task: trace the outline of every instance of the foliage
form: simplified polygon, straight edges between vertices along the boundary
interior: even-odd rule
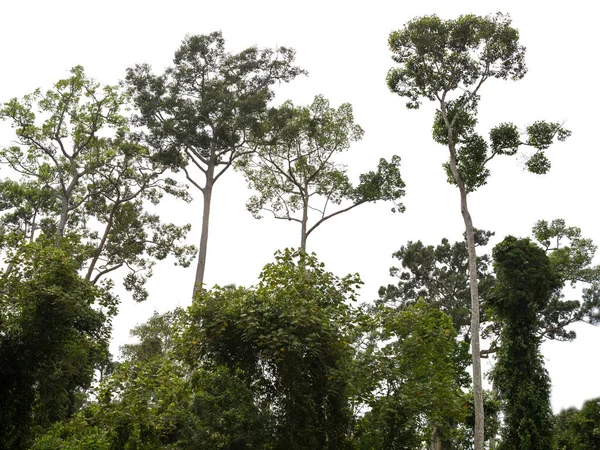
[[[600,449],[600,399],[596,398],[585,402],[580,410],[573,408],[562,411],[555,416],[555,440],[553,448],[560,450],[595,450]]]
[[[97,400],[89,404],[70,421],[56,425],[36,442],[34,449],[66,448],[73,449],[96,448],[155,449],[175,448],[198,449],[248,449],[262,447],[266,436],[266,420],[254,403],[252,391],[244,383],[242,377],[223,366],[189,371],[182,363],[174,348],[163,343],[172,343],[176,340],[183,311],[177,310],[162,316],[156,315],[134,331],[141,340],[140,344],[127,346],[124,353],[126,360],[118,365],[115,371],[103,380],[95,394]]]
[[[205,362],[211,366],[227,366],[231,371],[239,370],[253,389],[256,401],[272,414],[275,448],[346,448],[349,435],[350,414],[348,398],[348,382],[346,370],[353,354],[349,336],[352,319],[347,301],[353,299],[360,281],[355,275],[340,279],[325,270],[313,255],[287,250],[276,255],[276,262],[266,266],[261,275],[258,286],[251,290],[231,287],[219,288],[199,294],[190,310],[190,321],[184,337],[190,362],[197,365]]]
[[[135,343],[125,344],[120,348],[122,356],[127,360],[139,362],[142,362],[156,356],[169,356],[174,349],[176,338],[176,329],[180,326],[179,322],[184,314],[183,309],[177,308],[172,311],[167,312],[161,315],[156,312],[144,323],[135,327],[130,331],[130,335],[137,338],[139,342]]]
[[[550,404],[550,379],[544,367],[543,360],[540,350],[539,322],[538,315],[549,303],[553,292],[563,286],[561,281],[545,251],[527,239],[517,239],[510,236],[494,247],[493,254],[497,278],[495,290],[490,302],[501,325],[501,338],[502,344],[497,354],[497,362],[493,376],[501,397],[505,401],[503,437],[501,449],[551,449],[552,433],[552,416]]]
[[[23,242],[32,242],[41,235],[51,238],[57,243],[67,235],[76,235],[81,244],[79,248],[73,247],[75,257],[86,271],[85,279],[96,283],[104,276],[124,266],[129,271],[125,279],[125,287],[133,291],[135,300],[143,300],[148,295],[143,286],[156,259],[163,259],[172,253],[183,267],[188,265],[195,248],[179,243],[189,230],[189,225],[183,227],[161,223],[158,216],[147,211],[147,203],[158,204],[164,192],[187,200],[187,194],[175,181],[162,175],[166,168],[152,159],[148,149],[130,135],[128,120],[122,111],[126,105],[126,97],[114,86],[102,86],[86,76],[81,66],[71,69],[71,76],[56,83],[53,88],[44,93],[39,89],[19,100],[15,98],[0,106],[0,118],[10,121],[16,133],[16,145],[0,149],[0,160],[22,178],[18,181],[8,179],[1,182],[2,197],[0,201],[0,249],[7,251]]]
[[[369,377],[373,393],[368,402],[369,409],[357,424],[358,448],[397,449],[421,448],[432,440],[432,434],[447,443],[457,438],[456,425],[466,419],[467,404],[462,388],[470,381],[465,370],[468,359],[468,348],[466,344],[457,342],[452,320],[445,314],[422,299],[400,311],[387,308],[380,308],[380,333],[366,350],[367,355],[362,357],[362,369]]]
[[[0,397],[0,448],[13,449],[26,448],[32,436],[48,427],[52,423],[69,418],[81,403],[81,394],[92,383],[95,368],[108,358],[108,343],[110,335],[110,319],[116,312],[116,301],[106,290],[96,287],[77,274],[78,264],[72,258],[68,248],[59,248],[39,242],[22,246],[12,260],[13,269],[3,273],[0,279]]]
[[[255,218],[261,218],[261,212],[268,211],[276,218],[301,223],[301,247],[306,251],[306,239],[323,222],[364,203],[382,200],[394,202],[394,210],[403,211],[405,207],[398,201],[404,194],[404,185],[399,172],[400,157],[394,156],[390,162],[381,158],[377,170],[360,175],[360,183],[353,187],[343,166],[333,160],[336,155],[349,149],[351,142],[362,139],[363,131],[354,121],[352,107],[346,103],[336,109],[322,96],[317,96],[309,107],[296,107],[289,101],[270,111],[269,120],[260,131],[264,144],[258,146],[257,152],[246,155],[238,161],[237,165],[244,173],[249,184],[259,194],[250,198],[247,207]],[[310,211],[317,216],[312,226],[308,224]],[[341,205],[333,211],[329,207],[333,205]]]
[[[578,282],[584,286],[581,300],[563,300],[563,295],[558,292],[553,295],[541,319],[543,323],[541,327],[544,337],[562,340],[573,340],[576,336],[575,331],[565,329],[569,324],[581,321],[592,324],[597,324],[600,318],[598,288],[600,280],[600,267],[592,264],[597,247],[593,244],[592,240],[582,236],[580,228],[567,226],[564,219],[556,219],[549,222],[542,220],[537,222],[533,229],[533,237],[546,251],[555,272],[563,284],[570,283],[573,288]]]
[[[355,318],[349,305],[360,282],[357,276],[338,278],[327,272],[314,256],[288,250],[277,255],[276,262],[265,266],[257,287],[249,289],[228,287],[199,292],[188,312],[178,311],[161,316],[156,315],[133,331],[140,341],[124,348],[125,361],[101,382],[93,401],[68,422],[57,425],[37,441],[37,448],[85,448],[83,443],[92,442],[112,448],[208,448],[231,449],[272,448],[299,448],[350,449],[352,419],[349,396],[351,391],[349,368],[354,352],[351,340]]]
[[[428,303],[450,316],[457,331],[469,340],[470,308],[470,300],[467,245],[465,240],[451,244],[445,237],[438,246],[425,245],[421,241],[409,242],[391,255],[400,261],[401,267],[390,267],[390,274],[398,279],[397,285],[382,286],[379,290],[379,303],[390,305],[402,309],[422,298]],[[478,268],[480,295],[485,300],[494,282],[494,278],[491,272],[491,261],[488,255],[478,256]],[[485,247],[494,233],[476,229],[476,245]]]
[[[429,303],[438,307],[451,316],[458,331],[468,326],[468,266],[466,242],[457,242],[451,245],[445,238],[439,246],[425,245],[420,241],[408,243],[392,255],[401,262],[401,267],[390,267],[390,274],[398,278],[398,285],[381,286],[378,302],[401,308],[413,303],[421,296]],[[592,263],[597,248],[591,240],[582,236],[580,228],[566,226],[564,219],[556,219],[550,222],[542,220],[536,222],[532,230],[532,238],[545,249],[554,270],[564,283],[579,283],[583,285],[581,300],[565,300],[561,291],[555,291],[548,303],[538,316],[540,323],[539,333],[543,339],[572,340],[576,338],[576,332],[567,328],[575,322],[597,323],[600,300],[598,293],[599,268]],[[489,322],[482,332],[485,337],[493,337],[500,332],[493,320],[493,311],[487,311],[487,301],[495,282],[494,272],[490,270],[490,255],[480,255],[478,259],[479,285],[483,304],[482,319]],[[478,246],[486,246],[493,233],[476,230],[476,242]],[[496,351],[494,341],[489,352]]]

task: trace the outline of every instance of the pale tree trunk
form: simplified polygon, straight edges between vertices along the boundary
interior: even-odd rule
[[[69,208],[68,201],[68,197],[64,196],[62,200],[61,211],[59,221],[57,227],[57,232],[56,241],[63,236],[67,221],[68,217]]]
[[[214,165],[209,165],[206,175],[206,185],[202,191],[203,195],[203,206],[202,225],[200,242],[199,246],[198,261],[193,292],[193,296],[195,296],[197,292],[203,288],[206,263],[209,228],[210,211],[213,185],[214,183]]]
[[[450,137],[449,147],[450,153],[450,166],[452,174],[459,188],[460,193],[461,211],[464,221],[467,239],[469,270],[469,277],[471,300],[471,343],[473,375],[474,411],[475,415],[474,436],[474,450],[483,450],[484,446],[484,420],[482,374],[481,368],[480,345],[480,311],[478,287],[477,264],[473,223],[467,204],[467,192],[462,179],[457,168],[457,161],[455,144]]]
[[[57,227],[57,231],[56,242],[58,243],[59,239],[63,237],[65,230],[69,212],[70,212],[69,206],[69,202],[81,175],[81,174],[75,172],[71,181],[67,187],[63,190],[61,202],[61,212],[59,221]]]
[[[300,246],[301,250],[305,253],[306,252],[307,234],[308,211],[308,204],[307,200],[305,200],[303,206],[303,211],[301,225],[301,239]]]
[[[442,441],[440,436],[439,435],[437,426],[434,426],[433,428],[431,442],[430,446],[430,450],[442,450]]]

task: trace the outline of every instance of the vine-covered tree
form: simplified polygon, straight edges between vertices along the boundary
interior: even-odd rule
[[[203,197],[202,226],[194,292],[202,288],[206,263],[211,202],[214,184],[231,166],[236,159],[254,150],[250,137],[264,118],[268,103],[275,96],[271,86],[278,82],[287,82],[304,72],[294,65],[294,50],[282,47],[275,50],[251,47],[234,54],[225,51],[225,42],[220,31],[206,35],[187,36],[175,54],[173,65],[160,75],[154,75],[149,65],[144,64],[128,69],[126,78],[135,102],[141,113],[137,121],[148,129],[147,140],[154,149],[157,158],[170,165],[172,169],[183,171],[188,181],[201,192]]]
[[[490,303],[501,326],[501,344],[493,374],[495,384],[504,402],[504,423],[500,448],[508,450],[546,450],[551,448],[553,427],[550,400],[550,379],[544,365],[540,349],[541,342],[539,314],[548,306],[554,292],[562,287],[562,281],[543,249],[527,239],[519,239],[509,236],[493,248],[493,255],[497,281]]]
[[[351,105],[346,103],[337,108],[331,107],[329,101],[322,96],[317,96],[309,107],[295,106],[289,101],[270,111],[270,119],[260,132],[264,143],[258,147],[256,152],[239,159],[238,167],[242,169],[251,188],[259,192],[249,200],[247,207],[255,218],[261,218],[261,212],[270,212],[276,218],[300,223],[300,248],[305,251],[308,236],[325,221],[365,203],[382,200],[394,202],[394,210],[403,211],[405,207],[400,202],[405,186],[399,171],[400,157],[394,156],[390,162],[381,159],[376,170],[361,175],[359,185],[353,186],[348,177],[344,166],[335,161],[336,154],[349,150],[352,142],[361,139],[363,132],[359,125],[355,124]],[[316,217],[313,224],[308,225],[311,211]]]
[[[228,287],[215,289],[201,293],[189,310],[189,322],[184,337],[188,350],[187,357],[194,368],[204,364],[227,367],[232,371],[239,370],[246,384],[252,387],[256,401],[264,411],[270,411],[273,430],[272,441],[274,448],[303,449],[307,448],[340,449],[349,446],[351,419],[348,370],[354,351],[351,345],[354,318],[348,302],[355,299],[357,287],[361,284],[357,274],[339,278],[324,269],[314,256],[301,251],[287,250],[276,255],[276,262],[265,266],[256,289]]]
[[[388,71],[387,84],[391,91],[408,99],[406,106],[412,109],[419,108],[422,99],[438,102],[433,127],[433,139],[449,150],[449,160],[445,167],[449,181],[459,188],[461,211],[466,229],[469,260],[469,284],[471,292],[471,316],[473,371],[473,386],[475,403],[475,450],[483,450],[484,421],[479,329],[480,311],[477,277],[477,261],[473,221],[468,206],[467,195],[487,183],[490,172],[486,165],[497,155],[515,155],[523,144],[535,150],[526,160],[526,168],[533,173],[546,173],[551,166],[545,152],[555,139],[564,140],[571,134],[559,124],[540,121],[526,127],[523,134],[513,123],[502,123],[489,132],[489,142],[475,131],[477,120],[477,106],[482,85],[492,78],[520,80],[525,74],[525,49],[519,42],[519,34],[507,16],[499,13],[493,16],[464,15],[457,19],[444,21],[435,15],[419,17],[409,22],[400,30],[392,32],[389,37],[389,47],[393,54],[392,59],[401,66]]]

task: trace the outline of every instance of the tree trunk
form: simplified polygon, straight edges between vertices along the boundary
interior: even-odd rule
[[[58,243],[60,239],[64,236],[64,232],[66,227],[66,223],[68,219],[68,215],[70,211],[69,207],[69,203],[74,190],[77,184],[81,174],[75,173],[71,181],[68,186],[64,189],[62,193],[61,203],[61,212],[59,222],[57,226],[57,233],[55,241]]]
[[[116,203],[111,210],[103,235],[99,244],[95,251],[94,256],[87,271],[85,279],[89,282],[92,278],[93,272],[103,250],[113,225],[114,216],[116,212],[118,206]]]
[[[442,441],[440,436],[439,435],[437,426],[434,426],[433,428],[431,442],[430,446],[430,450],[442,450]]]
[[[206,184],[203,190],[203,210],[201,235],[199,247],[198,261],[193,292],[194,297],[198,291],[203,288],[206,263],[209,228],[210,209],[211,205],[212,192],[214,181],[213,177],[214,173],[214,166],[209,166],[206,179]]]
[[[303,206],[303,210],[301,226],[301,240],[300,247],[303,252],[306,253],[307,232],[308,212],[308,202],[309,201],[305,200]]]
[[[468,208],[467,199],[467,192],[462,179],[458,171],[457,166],[456,148],[454,143],[451,138],[449,143],[450,157],[450,166],[452,174],[459,188],[460,193],[461,211],[464,221],[467,239],[469,270],[469,277],[471,300],[471,343],[473,375],[474,411],[475,415],[474,434],[474,450],[483,450],[484,440],[484,419],[482,379],[480,349],[480,311],[478,287],[477,264],[473,222]]]
[[[466,228],[469,264],[469,274],[471,297],[471,348],[472,354],[473,376],[474,407],[475,417],[474,437],[475,441],[475,450],[483,450],[484,438],[484,419],[483,396],[482,378],[480,348],[480,307],[479,302],[476,254],[473,223],[467,207],[466,194],[461,193],[461,208]]]
[[[58,226],[57,224],[56,243],[62,237],[63,237],[66,224],[68,217],[69,208],[68,201],[68,197],[63,197],[62,201],[61,210],[59,221]]]
[[[493,435],[490,440],[489,446],[489,450],[495,450],[496,448],[496,435]],[[498,394],[498,388],[495,382],[494,381],[492,385],[492,390],[493,398],[497,400]]]

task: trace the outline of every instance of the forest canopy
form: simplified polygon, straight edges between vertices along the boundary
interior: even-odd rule
[[[551,409],[552,378],[542,351],[545,343],[577,341],[578,324],[596,325],[600,320],[600,272],[590,231],[569,216],[556,219],[557,204],[529,223],[513,211],[512,191],[525,180],[541,186],[535,195],[543,204],[545,180],[564,163],[564,148],[573,148],[580,125],[564,121],[569,112],[550,104],[542,115],[533,107],[530,119],[526,100],[505,117],[494,112],[504,104],[493,89],[509,94],[530,71],[524,40],[508,14],[425,15],[400,20],[388,31],[386,62],[376,84],[354,86],[365,94],[388,88],[387,97],[394,104],[395,139],[378,146],[367,140],[377,111],[358,108],[354,91],[343,98],[327,85],[305,97],[285,98],[318,67],[309,66],[301,52],[285,46],[241,45],[222,31],[184,36],[168,64],[151,64],[135,53],[118,80],[102,80],[78,64],[53,81],[38,72],[30,87],[0,100],[0,449],[436,449],[600,449],[598,398],[556,414]],[[391,256],[366,261],[384,285],[377,291],[369,272],[344,274],[365,258],[364,246],[377,246],[382,238]],[[111,355],[123,311],[137,320],[129,341]],[[487,219],[487,202],[526,231],[519,235]],[[326,248],[341,241],[345,265],[334,264]],[[145,321],[140,311],[159,296],[164,306]],[[410,188],[421,177],[433,188],[418,195]],[[275,254],[266,258],[244,246],[257,243]],[[211,272],[218,258],[230,261],[231,269]],[[239,264],[263,269],[243,279]],[[442,231],[435,240],[425,231],[435,226]],[[510,201],[498,203],[493,191],[501,191]],[[239,209],[249,221],[240,220],[228,213]],[[415,221],[419,235],[405,231]],[[426,154],[416,167],[414,154]],[[429,208],[434,222],[421,213]],[[342,70],[328,62],[331,73]]]

